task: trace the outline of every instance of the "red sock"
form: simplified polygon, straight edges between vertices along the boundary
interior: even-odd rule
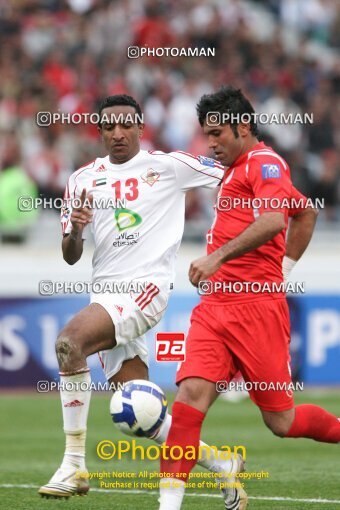
[[[340,423],[339,419],[322,408],[311,404],[303,404],[295,407],[295,419],[286,437],[296,438],[301,437],[310,438],[320,442],[333,443],[340,443]]]
[[[160,469],[162,473],[171,473],[173,478],[177,478],[186,481],[188,475],[195,465],[197,460],[201,427],[206,414],[188,405],[181,402],[175,402],[172,407],[172,424],[167,439],[166,444],[169,448],[164,451],[161,458]],[[182,450],[184,454],[179,460],[173,460],[170,456],[170,448],[177,446],[183,449],[174,448],[172,456],[177,458]],[[195,447],[195,454],[191,454],[192,448],[188,450],[188,456],[191,460],[185,459],[186,446]]]

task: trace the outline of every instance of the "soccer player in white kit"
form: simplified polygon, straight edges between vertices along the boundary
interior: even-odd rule
[[[49,497],[68,497],[74,494],[85,494],[89,489],[85,463],[85,437],[91,390],[82,388],[92,381],[86,359],[89,355],[99,352],[106,378],[113,384],[123,383],[133,379],[148,379],[147,352],[145,333],[157,324],[164,313],[173,284],[175,259],[183,234],[185,210],[185,192],[196,187],[217,187],[224,175],[224,167],[215,160],[201,156],[195,157],[182,152],[167,153],[139,149],[144,125],[133,119],[142,117],[138,103],[131,96],[122,95],[105,98],[98,112],[103,120],[98,128],[108,153],[107,157],[97,158],[70,175],[65,194],[66,199],[80,198],[80,206],[63,212],[62,218],[63,234],[62,248],[65,261],[72,265],[80,259],[86,234],[85,227],[91,222],[95,245],[92,282],[97,284],[108,282],[142,283],[144,291],[120,293],[92,293],[90,304],[73,317],[57,337],[56,350],[60,372],[61,396],[66,447],[62,464],[48,483],[40,488],[39,494]],[[222,462],[207,454],[199,463],[214,472],[238,472],[243,468],[242,457]],[[125,206],[117,209],[89,207],[89,202],[114,198]],[[170,415],[153,438],[161,445],[165,440],[171,424]],[[72,388],[66,383],[75,383]]]

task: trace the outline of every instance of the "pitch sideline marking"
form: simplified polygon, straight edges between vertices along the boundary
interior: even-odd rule
[[[300,502],[307,503],[340,504],[340,500],[316,499],[306,499],[298,498],[282,497],[252,496],[248,496],[248,499],[252,500],[275,501]],[[0,488],[36,489],[40,487],[37,485],[25,484],[0,484]],[[127,494],[126,490],[114,489],[109,489],[91,488],[89,492],[110,493],[114,493]],[[192,493],[187,492],[185,496],[195,497],[221,498],[220,494]],[[140,494],[157,495],[160,493],[153,491],[139,490],[135,490],[131,489],[128,492],[134,494]]]

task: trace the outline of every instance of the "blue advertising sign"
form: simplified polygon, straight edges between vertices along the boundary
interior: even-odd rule
[[[303,339],[302,348],[302,367],[301,378],[307,384],[340,384],[340,295],[306,295],[299,299],[301,307],[301,334]]]
[[[35,386],[39,380],[55,381],[59,380],[58,367],[55,351],[55,341],[59,332],[72,317],[89,303],[89,297],[83,297],[0,299],[0,387],[12,387]],[[177,363],[165,362],[159,363],[155,361],[155,332],[180,331],[187,332],[191,310],[198,301],[198,296],[179,296],[171,297],[165,317],[154,329],[148,332],[147,340],[150,356],[150,378],[163,387],[173,389]],[[88,358],[88,364],[91,369],[91,375],[94,382],[106,382],[97,354]]]
[[[56,381],[59,379],[57,362],[55,352],[55,341],[59,332],[72,316],[88,304],[89,300],[87,296],[77,297],[45,298],[0,299],[0,387],[11,387],[36,386],[38,380]],[[305,295],[300,297],[294,296],[288,298],[290,306],[292,333],[291,351],[293,376],[309,384],[340,384],[340,295]],[[191,311],[199,300],[198,294],[175,294],[171,297],[165,316],[157,327],[147,333],[150,364],[150,378],[165,389],[174,389],[177,362],[156,362],[155,357],[155,337],[157,332],[182,332],[186,334],[189,327]],[[88,359],[93,382],[106,382],[97,354]]]

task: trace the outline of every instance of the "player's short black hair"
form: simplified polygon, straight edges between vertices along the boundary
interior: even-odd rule
[[[198,118],[200,125],[203,126],[209,112],[218,112],[221,114],[233,114],[235,118],[240,117],[241,119],[242,114],[250,114],[250,131],[255,136],[259,135],[255,116],[251,115],[255,113],[254,109],[248,99],[243,95],[242,91],[231,86],[222,86],[217,92],[210,94],[203,95],[196,107]],[[238,137],[237,128],[238,123],[231,118],[230,124],[236,138]]]
[[[100,120],[103,109],[114,106],[129,106],[134,107],[139,118],[142,118],[142,111],[140,106],[135,99],[131,96],[124,94],[120,94],[118,95],[114,95],[106,97],[100,104],[98,110],[99,118]],[[98,124],[101,128],[101,121],[99,120]]]

